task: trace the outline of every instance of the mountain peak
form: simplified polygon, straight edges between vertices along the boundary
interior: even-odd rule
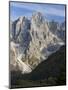
[[[35,24],[39,25],[44,22],[45,18],[44,20],[44,17],[41,12],[34,12],[32,16],[32,20]]]
[[[22,22],[26,20],[27,18],[24,16],[20,16],[19,19],[20,22]]]
[[[19,17],[16,21],[14,21],[10,28],[11,28],[11,37],[15,44],[16,45],[12,48],[14,49],[10,48],[12,49],[13,53],[15,53],[16,56],[15,57],[16,62],[17,62],[21,63],[21,65],[23,61],[28,67],[28,65],[32,66],[30,68],[34,69],[35,67],[45,59],[47,59],[49,55],[50,55],[59,49],[61,45],[58,43],[61,42],[61,41],[58,36],[51,32],[49,29],[47,22],[44,20],[46,19],[41,12],[34,12],[31,19],[29,20],[27,17],[23,16]],[[18,61],[18,57],[20,57],[21,55],[20,61],[22,61],[20,62],[19,61]],[[19,47],[17,47],[17,42],[19,45]],[[23,71],[23,66],[21,69],[21,70],[23,73],[22,69]],[[22,67],[19,64],[19,67],[19,68]],[[52,25],[53,27],[55,26],[53,25]]]
[[[37,16],[35,15],[39,16],[42,16],[42,13],[40,12],[33,12],[32,16]]]

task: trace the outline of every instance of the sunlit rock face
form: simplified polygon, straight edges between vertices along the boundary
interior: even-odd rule
[[[31,71],[36,68],[36,66],[44,60],[46,60],[48,57],[50,55],[58,50],[64,43],[63,39],[59,36],[51,31],[49,27],[48,22],[47,22],[45,17],[41,14],[43,13],[38,12],[34,12],[32,15],[32,16],[29,20],[28,18],[24,16],[20,17],[16,20],[15,21],[10,23],[10,31],[11,29],[10,34],[11,35],[10,38],[11,38],[10,45],[10,62],[11,70],[19,70],[23,73],[22,74],[33,72]],[[14,68],[11,67],[13,66]]]

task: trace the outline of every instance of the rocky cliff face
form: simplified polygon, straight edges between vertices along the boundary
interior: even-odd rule
[[[48,25],[46,20],[43,15],[39,12],[36,12],[35,14],[34,12],[30,20],[27,17],[23,16],[25,17],[21,17],[15,21],[11,23],[10,24],[10,36],[11,34],[10,38],[11,38],[10,44],[10,48],[12,52],[12,54],[10,51],[10,57],[11,55],[10,59],[11,63],[10,61],[10,65],[13,65],[15,70],[16,70],[15,68],[19,67],[17,68],[23,72],[21,73],[28,73],[32,71],[35,67],[45,59],[47,59],[47,57],[58,50],[64,43],[62,39],[58,37],[59,36],[51,32]],[[26,71],[25,69],[26,67]]]
[[[62,22],[61,24],[57,22],[53,21],[49,22],[49,29],[52,33],[56,35],[60,38],[65,42],[65,22]]]

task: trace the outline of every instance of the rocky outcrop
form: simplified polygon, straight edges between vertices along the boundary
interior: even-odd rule
[[[48,56],[57,51],[60,47],[61,46],[64,44],[63,40],[60,38],[55,34],[50,31],[48,24],[46,20],[42,14],[43,13],[37,12],[33,13],[33,14],[30,20],[27,17],[23,16],[25,17],[20,17],[20,18],[13,22],[12,23],[10,26],[11,29],[10,29],[12,33],[11,34],[12,38],[10,43],[10,47],[13,53],[10,53],[10,56],[14,55],[13,56],[13,59],[11,56],[10,61],[12,62],[13,60],[13,63],[10,63],[11,65],[15,65],[19,68],[17,69],[20,69],[24,75],[24,73],[28,73],[30,72],[34,69],[35,69],[36,66],[44,60],[45,60],[49,57]],[[26,71],[25,69],[24,67],[26,67]],[[16,64],[14,64],[15,61]]]

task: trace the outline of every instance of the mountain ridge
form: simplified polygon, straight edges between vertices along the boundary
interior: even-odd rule
[[[26,65],[29,67],[29,65],[32,69],[36,68],[36,66],[44,60],[48,58],[51,54],[56,52],[61,46],[65,44],[63,40],[64,39],[62,39],[57,36],[57,33],[56,35],[51,32],[49,27],[48,26],[47,21],[45,20],[43,15],[41,14],[43,13],[37,12],[33,14],[31,19],[30,21],[27,17],[23,16],[18,19],[12,23],[10,23],[10,27],[11,25],[10,30],[11,30],[10,33],[11,31],[10,36],[11,36],[10,39],[11,37],[10,41],[11,39],[10,44],[11,51],[10,55],[11,53],[10,62],[11,60],[10,64],[11,66],[11,64],[17,67],[17,65],[22,72],[23,72],[22,74],[25,72],[26,74],[25,70],[23,73],[24,68],[22,64],[20,65],[19,65],[21,61]],[[28,74],[30,72],[29,70]],[[14,55],[13,54],[14,52]],[[14,60],[13,58],[14,57]]]

